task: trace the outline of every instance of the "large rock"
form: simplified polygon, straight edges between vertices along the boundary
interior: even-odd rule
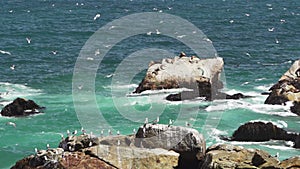
[[[95,168],[108,169],[115,169],[117,168],[99,159],[86,154],[82,152],[64,152],[62,148],[58,148],[56,149],[42,150],[37,153],[37,154],[29,156],[17,162],[16,163],[12,168],[13,169],[22,169],[20,168],[29,169],[69,169],[73,168],[80,169],[91,169]]]
[[[253,149],[248,149],[238,146],[229,145],[225,144],[220,144],[222,145],[213,145],[208,148],[204,159],[203,160],[202,165],[198,168],[203,169],[258,169],[278,169],[280,168],[278,159],[272,156],[266,152],[261,150]]]
[[[300,157],[298,156],[294,157],[292,157],[288,159],[284,160],[280,163],[280,166],[285,169],[299,169],[300,167]]]
[[[114,166],[118,168],[127,169],[142,169],[155,168],[172,169],[177,166],[179,154],[173,151],[169,151],[164,149],[148,149],[133,147],[117,145],[104,145],[100,144],[100,145],[88,148],[86,151],[86,153],[108,162]],[[120,141],[120,144],[124,145],[125,144]]]
[[[265,104],[280,104],[278,105],[284,104],[288,101],[292,101],[298,103],[300,102],[300,60],[296,60],[293,64],[288,71],[284,73],[284,75],[280,78],[278,82],[269,89],[271,92],[265,101]],[[299,115],[300,111],[299,106],[293,108],[292,111]]]
[[[293,141],[294,143],[294,148],[300,148],[300,137],[299,133],[286,131],[287,130],[278,127],[270,122],[266,123],[264,122],[248,122],[239,127],[233,134],[231,138],[224,138],[231,141],[256,141],[258,142],[263,141],[276,140]]]
[[[35,102],[31,100],[27,100],[22,98],[17,98],[11,103],[7,105],[2,109],[1,114],[3,116],[16,116],[16,117],[20,116],[24,116],[34,114],[41,113],[40,109],[44,109],[44,107],[41,107],[35,103]]]
[[[64,151],[78,151],[85,148],[97,145],[99,144],[99,139],[97,137],[86,134],[84,134],[77,136],[78,135],[73,135],[68,137],[64,139],[60,142],[58,147],[64,149]]]
[[[140,93],[146,90],[156,90],[163,89],[180,88],[184,88],[193,89],[193,92],[188,92],[181,95],[181,100],[187,99],[191,99],[197,97],[204,97],[208,100],[212,100],[218,97],[218,90],[222,88],[223,85],[220,79],[220,75],[223,69],[224,62],[222,58],[218,57],[211,58],[201,59],[195,56],[188,57],[182,52],[181,55],[172,59],[164,59],[160,62],[154,62],[150,63],[146,74],[144,78],[134,92],[135,93]],[[226,96],[222,95],[224,98]]]
[[[178,163],[178,168],[194,168],[198,166],[200,161],[203,157],[205,153],[206,148],[206,144],[203,135],[198,132],[197,130],[185,127],[175,126],[171,126],[160,124],[146,124],[140,127],[136,135],[135,146],[139,147],[148,148],[161,148],[169,150],[173,150],[180,154],[179,165]]]

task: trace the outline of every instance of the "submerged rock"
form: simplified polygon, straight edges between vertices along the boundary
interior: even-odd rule
[[[31,100],[27,100],[22,98],[16,98],[13,102],[7,105],[2,109],[1,114],[3,116],[17,116],[15,117],[22,116],[26,116],[28,115],[41,113],[40,109],[44,109],[44,107],[41,107],[35,103],[35,102]]]
[[[277,164],[279,164],[279,160],[276,158],[271,156],[271,155],[264,151],[256,149],[247,149],[243,147],[225,144],[218,145],[217,143],[217,145],[213,145],[208,148],[205,157],[202,162],[202,165],[198,168],[203,169],[237,169],[235,168],[242,169],[268,169],[266,168],[278,169],[281,167]]]
[[[144,78],[134,92],[135,93],[140,93],[147,90],[172,89],[170,88],[184,88],[193,89],[193,92],[189,92],[181,94],[181,99],[192,99],[196,97],[204,97],[208,100],[212,100],[218,98],[218,91],[224,86],[220,78],[224,63],[222,58],[218,57],[201,59],[195,56],[188,57],[182,52],[181,55],[172,59],[163,59],[160,63],[154,62],[150,64],[146,74]],[[224,98],[226,96],[222,95]]]

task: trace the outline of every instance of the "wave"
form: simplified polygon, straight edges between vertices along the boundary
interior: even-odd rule
[[[0,101],[0,105],[3,106],[8,104],[13,100],[18,97],[25,97],[34,96],[42,94],[42,90],[36,89],[34,89],[25,85],[19,84],[14,84],[6,82],[0,82],[0,96],[1,100]]]
[[[131,93],[126,96],[130,96],[128,97],[132,96],[130,97],[138,96],[153,95],[167,94],[178,93],[185,91],[193,91],[192,89],[184,88],[178,88],[176,89],[169,89],[153,90],[147,90],[140,93]]]
[[[261,122],[266,123],[270,122],[274,125],[275,125],[280,128],[287,128],[288,126],[288,125],[285,121],[281,120],[277,120],[276,122],[272,121],[262,120],[257,119],[259,120],[252,120],[248,122]]]

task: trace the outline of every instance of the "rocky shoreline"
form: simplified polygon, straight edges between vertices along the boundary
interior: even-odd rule
[[[184,169],[188,168],[195,169],[217,169],[238,168],[242,169],[257,168],[272,168],[276,169],[285,168],[296,168],[300,166],[300,157],[294,157],[281,161],[262,150],[254,149],[248,149],[240,146],[236,146],[228,144],[216,144],[206,148],[205,139],[199,132],[194,129],[185,127],[175,126],[160,124],[144,124],[134,135],[126,135],[104,136],[97,137],[89,134],[83,133],[79,135],[74,134],[62,139],[57,149],[48,147],[46,150],[36,150],[35,154],[24,158],[15,164],[12,169],[26,168],[31,169],[48,169],[58,168],[62,169],[73,168],[93,168],[116,169],[120,168],[127,169],[144,169],[148,168],[179,169]],[[254,125],[259,123],[253,123]]]
[[[281,128],[270,122],[248,122],[242,125],[234,132],[232,136],[219,136],[228,143],[224,144],[216,144],[206,147],[205,139],[201,133],[194,129],[188,127],[174,126],[170,123],[169,125],[145,122],[145,124],[139,128],[137,132],[130,135],[116,135],[102,136],[95,137],[92,133],[87,135],[84,131],[80,134],[72,134],[68,133],[67,137],[62,139],[57,148],[51,148],[49,147],[45,150],[36,150],[35,154],[27,157],[19,161],[12,167],[13,169],[24,168],[32,169],[57,168],[96,168],[115,169],[119,168],[128,169],[134,168],[139,169],[147,168],[180,169],[232,169],[237,168],[241,169],[260,168],[268,169],[291,168],[300,168],[300,156],[294,157],[281,161],[262,150],[254,149],[249,149],[239,146],[230,145],[230,141],[246,141],[259,142],[273,140],[278,140],[289,141],[293,143],[292,148],[300,148],[300,133]],[[172,59],[168,58],[158,62],[151,62],[144,78],[133,93],[140,93],[147,90],[155,90],[177,88],[185,88],[193,90],[172,94],[165,98],[171,101],[179,101],[201,97],[208,101],[219,99],[239,99],[252,97],[240,93],[229,95],[221,92],[223,86],[220,76],[223,69],[223,59],[218,57],[214,58],[202,59],[195,56],[189,57],[183,53]],[[292,101],[291,111],[300,116],[300,60],[295,62],[287,72],[281,77],[277,83],[270,88],[265,104],[287,104]],[[18,117],[38,113],[40,113],[43,108],[32,101],[18,98],[10,104],[4,107],[0,114],[4,116],[14,116]]]

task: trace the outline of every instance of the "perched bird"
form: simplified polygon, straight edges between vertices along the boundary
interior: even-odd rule
[[[47,143],[46,148],[49,149],[50,147],[49,143],[48,145]]]
[[[101,130],[101,135],[99,136],[103,137],[104,131],[104,129]]]
[[[146,137],[145,133],[146,135],[146,129],[147,128],[143,127],[143,137]]]
[[[134,127],[133,132],[133,134],[136,134],[136,129]]]
[[[169,128],[172,124],[173,123],[171,119],[169,119],[169,122],[168,126]]]
[[[108,131],[108,135],[112,135],[112,131],[109,129]]]
[[[158,115],[157,119],[152,122],[153,126],[154,125],[159,123],[159,117]]]
[[[81,129],[82,135],[85,135],[86,133],[86,132],[83,127]]]
[[[117,143],[118,146],[120,146],[120,140],[118,140]]]
[[[38,153],[38,149],[36,147],[35,149],[35,153],[37,154]]]
[[[93,144],[90,140],[89,145],[90,148]]]
[[[145,120],[144,124],[148,124],[148,118],[145,118]]]
[[[75,131],[71,133],[74,135],[78,134],[77,133],[77,130],[76,129]]]
[[[67,131],[67,135],[69,138],[70,134],[70,131],[68,129]]]
[[[185,124],[188,128],[189,127],[192,125],[186,121]]]
[[[120,135],[120,131],[118,129],[117,134],[118,135]]]

